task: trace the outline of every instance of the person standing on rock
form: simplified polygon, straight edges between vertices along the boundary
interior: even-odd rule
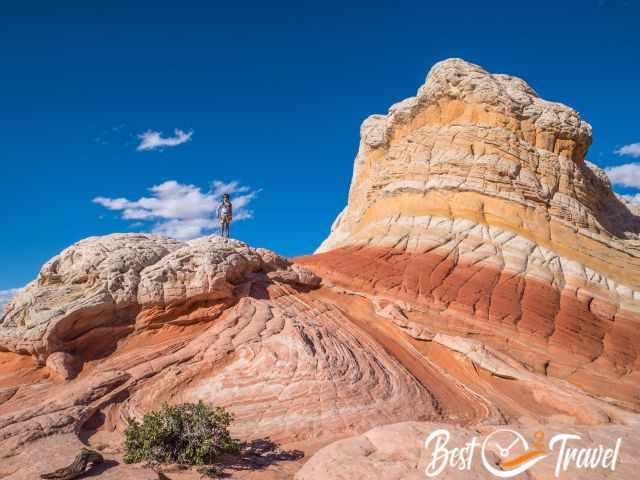
[[[218,208],[217,214],[220,225],[221,236],[230,237],[230,226],[232,219],[232,204],[228,194],[223,194],[223,201]]]

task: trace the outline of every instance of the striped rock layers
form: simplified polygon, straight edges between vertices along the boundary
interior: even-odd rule
[[[324,288],[333,292],[333,301],[355,316],[354,304],[369,305],[369,327],[391,352],[403,351],[417,363],[438,368],[442,375],[423,380],[427,385],[446,384],[462,386],[476,397],[475,410],[487,412],[462,422],[467,428],[431,423],[406,423],[384,426],[328,446],[316,453],[297,474],[296,479],[424,478],[430,453],[423,443],[431,431],[445,427],[451,434],[452,445],[461,447],[472,435],[485,435],[505,423],[525,434],[569,432],[579,435],[585,448],[622,439],[624,454],[617,470],[570,471],[577,478],[628,478],[637,468],[640,415],[640,211],[615,195],[604,172],[584,158],[591,141],[591,127],[571,108],[541,99],[522,79],[493,74],[462,60],[454,59],[435,64],[417,95],[392,106],[387,115],[372,115],[363,124],[348,202],[316,254],[297,260],[323,278]],[[441,478],[496,478],[476,463],[470,471],[447,470]],[[526,472],[530,478],[552,478],[553,462],[547,461]],[[446,405],[455,405],[455,395],[443,394]]]
[[[247,441],[270,439],[308,455],[326,445],[299,473],[297,478],[421,478],[425,451],[419,449],[424,435],[444,422],[463,437],[505,423],[520,429],[559,431],[569,426],[596,439],[622,435],[626,443],[618,479],[638,466],[634,454],[640,423],[640,220],[633,208],[613,194],[605,173],[584,159],[591,140],[591,127],[567,106],[542,100],[522,79],[490,74],[479,67],[456,59],[435,64],[416,96],[364,121],[348,202],[317,254],[291,261],[267,250],[215,236],[182,242],[154,235],[119,234],[89,238],[69,247],[45,264],[35,280],[18,293],[0,316],[0,479],[29,479],[68,464],[83,444],[102,449],[107,460],[122,461],[122,433],[128,417],[138,418],[163,404],[200,401],[226,407],[236,416],[232,433]],[[257,473],[266,478],[291,478],[305,460],[294,456],[290,466],[269,466]],[[104,472],[104,478],[153,478],[146,469],[119,465]],[[232,476],[254,478],[251,472],[236,471]],[[544,478],[546,471],[536,471],[533,478]]]
[[[435,64],[417,95],[392,106],[387,115],[373,115],[364,122],[348,202],[316,256],[301,260],[320,274],[349,289],[364,291],[398,313],[395,321],[404,325],[406,331],[473,335],[548,375],[563,378],[592,392],[635,403],[640,402],[640,218],[614,193],[604,172],[584,158],[591,141],[591,128],[572,108],[541,99],[523,80],[505,75],[495,75],[462,60],[454,59]]]
[[[321,280],[305,268],[267,250],[215,236],[182,242],[151,235],[118,234],[82,240],[48,262],[35,280],[15,297],[0,318],[0,478],[28,479],[69,463],[78,451],[79,439],[110,438],[110,451],[122,453],[122,434],[129,418],[138,418],[166,403],[198,402],[227,407],[235,416],[233,434],[250,441],[268,438],[278,443],[315,448],[346,435],[361,432],[378,424],[413,419],[442,419],[432,393],[395,358],[347,318],[337,306],[311,294]],[[130,475],[124,469],[117,478]]]

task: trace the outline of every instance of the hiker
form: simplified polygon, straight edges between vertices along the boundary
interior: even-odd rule
[[[232,219],[232,204],[228,194],[223,194],[223,201],[218,208],[217,214],[220,225],[221,236],[225,237],[225,229],[226,231],[226,237],[230,237],[230,226]]]

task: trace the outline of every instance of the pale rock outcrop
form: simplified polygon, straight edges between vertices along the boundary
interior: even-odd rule
[[[317,285],[320,281],[312,274],[265,249],[253,249],[241,242],[216,236],[206,237],[187,242],[181,242],[161,236],[137,234],[115,234],[110,236],[88,238],[66,249],[43,266],[36,280],[18,292],[0,319],[0,349],[35,354],[43,360],[53,351],[78,349],[83,337],[90,341],[93,334],[108,336],[115,340],[129,332],[137,316],[141,316],[148,324],[149,318],[160,315],[160,311],[179,306],[188,310],[189,304],[201,301],[217,301],[232,297],[235,284],[242,282],[250,274],[260,272],[290,283]]]
[[[140,272],[146,267],[155,263],[170,252],[182,246],[181,242],[171,239],[152,235],[132,234],[115,234],[104,237],[91,237],[81,241],[64,250],[45,264],[34,281],[19,291],[0,318],[0,348],[44,356],[60,348],[66,338],[78,336],[93,328],[115,324],[135,313]]]

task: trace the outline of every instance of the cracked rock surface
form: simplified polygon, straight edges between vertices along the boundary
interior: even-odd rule
[[[416,96],[392,106],[387,115],[372,116],[364,122],[347,205],[317,254],[300,261],[340,287],[363,292],[384,303],[387,310],[405,305],[405,313],[392,321],[417,337],[440,332],[455,335],[474,335],[539,372],[566,380],[594,393],[637,404],[640,399],[640,239],[640,218],[613,194],[605,172],[584,159],[591,141],[591,127],[570,107],[543,99],[523,80],[505,75],[497,75],[457,58],[435,64]]]
[[[466,425],[505,423],[525,431],[530,424],[548,433],[573,424],[592,426],[575,429],[590,441],[601,436],[611,439],[621,435],[627,443],[624,468],[615,472],[579,472],[579,478],[627,478],[637,466],[638,418],[640,403],[640,212],[616,196],[605,173],[585,158],[591,141],[591,127],[570,107],[543,99],[523,80],[506,75],[497,75],[457,58],[435,64],[415,96],[393,105],[386,115],[373,115],[364,121],[348,201],[315,255],[297,259],[321,277],[331,299],[355,317],[360,310],[365,325],[391,351],[398,352],[415,375],[431,386],[439,405],[453,407],[452,415],[464,411],[453,393],[432,387],[449,383],[470,394],[476,412]],[[416,423],[383,427],[324,448],[305,465],[296,478],[424,478],[426,450],[417,447],[438,424]],[[484,470],[463,473],[451,471],[443,478],[493,478]],[[548,469],[540,467],[528,472],[530,478],[550,478]],[[434,377],[420,377],[418,365],[431,368]],[[472,432],[452,429],[458,443]]]
[[[436,428],[449,428],[454,446],[505,425],[527,435],[568,431],[580,434],[584,446],[623,437],[622,458],[617,472],[592,471],[575,478],[630,478],[637,469],[640,415],[640,222],[636,211],[613,194],[605,173],[585,159],[592,129],[572,108],[542,99],[522,79],[489,73],[478,66],[454,58],[435,65],[415,96],[392,106],[387,115],[375,115],[364,121],[347,205],[317,254],[292,260],[239,241],[212,236],[185,242],[153,235],[121,234],[89,238],[74,244],[46,263],[36,278],[15,297],[0,316],[0,479],[31,479],[69,464],[84,445],[106,457],[97,478],[158,478],[142,465],[122,465],[122,436],[128,417],[139,418],[165,403],[202,402],[225,407],[235,415],[232,435],[256,444],[274,442],[290,453],[246,463],[229,472],[232,478],[291,479],[424,478],[426,436]],[[198,474],[167,468],[163,474],[173,480],[200,478]],[[550,478],[549,462],[530,471],[529,478]],[[452,473],[449,478],[488,478],[485,471],[473,470],[468,477]]]

